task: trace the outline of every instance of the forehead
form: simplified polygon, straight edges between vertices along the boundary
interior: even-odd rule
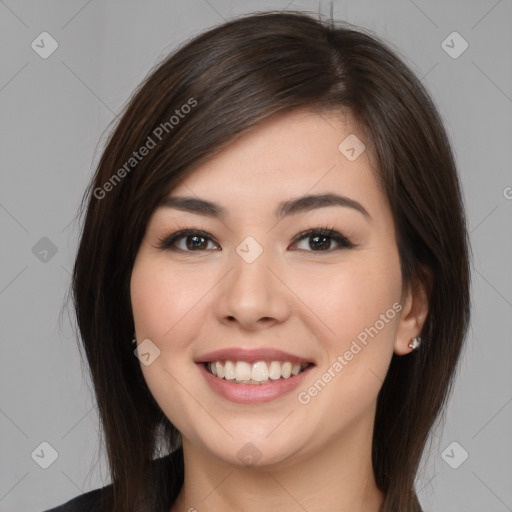
[[[298,110],[290,112],[277,114],[258,124],[219,153],[198,167],[187,176],[171,191],[170,196],[196,195],[243,207],[270,202],[277,203],[288,197],[295,197],[311,193],[335,192],[349,196],[358,201],[377,204],[385,200],[377,185],[369,143],[354,121],[347,115],[331,112],[323,113],[307,110]]]

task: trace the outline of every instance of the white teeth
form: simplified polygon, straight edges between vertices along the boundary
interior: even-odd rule
[[[228,380],[234,380],[235,378],[235,367],[234,363],[230,361],[226,361],[224,368],[225,374],[224,378]]]
[[[268,368],[266,363],[262,361],[253,364],[252,369],[252,380],[258,381],[259,382],[267,380],[269,375]]]
[[[281,364],[277,361],[272,361],[270,365],[269,371],[269,375],[270,379],[275,380],[280,379],[281,377]]]
[[[251,380],[252,376],[252,372],[251,365],[248,363],[243,361],[239,361],[236,363],[235,374],[236,380],[239,381]]]
[[[274,361],[267,362],[263,361],[258,361],[252,364],[244,361],[239,361],[235,362],[228,360],[224,362],[218,361],[208,363],[207,368],[209,372],[218,377],[238,383],[249,384],[253,384],[268,383],[270,380],[287,379],[298,374],[309,365],[307,364],[300,364],[288,362]]]
[[[216,369],[216,373],[219,378],[224,378],[225,374],[224,368],[220,362],[218,361],[214,363]],[[212,364],[211,362],[210,365]]]
[[[291,374],[292,367],[292,363],[290,362],[284,362],[282,366],[282,374],[283,378],[289,378]]]

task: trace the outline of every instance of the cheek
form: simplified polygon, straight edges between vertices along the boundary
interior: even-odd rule
[[[383,251],[369,251],[362,252],[345,268],[340,266],[339,271],[326,277],[325,293],[316,295],[316,303],[310,307],[319,312],[320,319],[329,327],[321,341],[326,354],[321,363],[322,371],[330,373],[324,377],[331,382],[330,391],[324,395],[325,400],[330,393],[356,409],[374,400],[386,375],[393,353],[396,331],[399,319],[401,286],[401,275],[398,254],[391,246],[389,252]]]
[[[395,322],[386,322],[387,325],[396,323],[396,316],[392,308],[393,304],[399,301],[401,289],[401,277],[398,259],[392,257],[382,258],[377,261],[370,255],[364,255],[356,262],[352,262],[345,267],[341,266],[334,274],[332,269],[327,269],[322,280],[317,274],[316,281],[325,283],[322,287],[318,287],[314,293],[308,292],[308,304],[328,327],[333,339],[342,340],[355,337],[360,332],[377,322],[383,314],[392,309],[386,320],[395,318]]]
[[[339,425],[347,425],[364,415],[375,402],[384,380],[393,354],[393,345],[401,307],[399,303],[401,284],[399,264],[391,257],[380,262],[361,257],[356,264],[341,270],[329,280],[324,294],[317,294],[315,305],[310,307],[320,313],[321,319],[331,330],[322,329],[326,334],[318,340],[325,352],[320,365],[317,379],[310,388],[301,390],[300,403],[312,403],[311,407],[330,418],[330,426],[325,428],[333,434]]]
[[[156,344],[160,351],[159,356],[149,365],[141,364],[141,370],[152,395],[164,413],[180,431],[188,432],[189,428],[183,412],[190,408],[190,397],[180,383],[191,379],[187,374],[191,371],[190,365],[182,363],[190,358],[187,348],[194,337],[194,330],[201,324],[194,316],[194,306],[202,292],[196,287],[200,285],[188,274],[167,270],[165,265],[142,255],[136,261],[131,275],[130,290],[135,326],[139,342],[147,338]],[[200,417],[201,411],[194,411]]]
[[[184,327],[198,324],[190,321],[190,317],[194,315],[194,306],[205,293],[208,288],[204,279],[199,279],[197,275],[181,272],[175,269],[171,271],[168,265],[157,260],[151,261],[143,257],[136,261],[132,272],[130,288],[132,305],[135,323],[138,335],[153,339],[158,343],[164,344]]]
[[[132,272],[130,288],[132,307],[137,334],[140,342],[142,337],[152,339],[159,338],[167,320],[168,316],[165,312],[165,307],[166,303],[169,299],[169,291],[168,287],[162,284],[162,272],[142,259],[136,261]]]

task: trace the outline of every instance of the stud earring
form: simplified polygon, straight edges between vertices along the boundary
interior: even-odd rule
[[[137,344],[137,339],[134,337],[131,341],[132,347],[135,347]]]
[[[421,343],[421,337],[417,336],[419,337],[414,337],[411,341],[408,346],[413,350],[419,347]]]

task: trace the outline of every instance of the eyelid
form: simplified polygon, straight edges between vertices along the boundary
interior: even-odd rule
[[[174,250],[180,252],[206,252],[204,251],[186,251],[171,247],[175,241],[188,236],[197,235],[203,236],[205,238],[212,241],[217,244],[216,240],[208,233],[204,227],[200,226],[196,227],[184,226],[176,226],[171,233],[168,233],[157,239],[157,248],[165,250]]]
[[[302,228],[300,232],[294,238],[292,243],[294,244],[297,242],[312,236],[316,234],[330,238],[335,241],[342,248],[347,249],[356,247],[357,244],[350,241],[348,237],[336,230],[334,226],[326,226],[324,227]],[[331,249],[326,251],[308,251],[306,252],[320,253],[324,252],[328,253],[335,252]]]
[[[307,251],[300,249],[299,250],[315,254],[333,253],[341,250],[354,248],[358,245],[349,240],[347,237],[338,231],[332,226],[319,226],[311,228],[301,228],[299,232],[292,240],[292,245],[315,235],[325,236],[331,239],[340,246],[336,249],[331,249],[323,251]],[[209,250],[190,251],[176,248],[172,246],[176,241],[189,236],[198,235],[218,245],[218,243],[212,235],[202,226],[193,227],[187,226],[176,226],[171,232],[158,239],[158,248],[164,250],[171,250],[179,252],[191,253],[196,252],[206,252]]]

